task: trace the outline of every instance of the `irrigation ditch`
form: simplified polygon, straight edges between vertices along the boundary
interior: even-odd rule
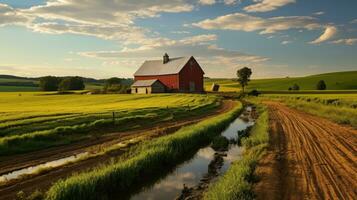
[[[240,139],[248,134],[250,129],[254,124],[257,115],[253,106],[247,106],[239,117],[229,124],[229,126],[221,132],[220,136],[216,136],[226,138],[229,146],[216,149],[209,145],[202,146],[198,150],[189,155],[179,164],[168,170],[164,170],[153,179],[139,186],[137,190],[130,191],[124,198],[125,199],[139,200],[150,199],[175,199],[179,200],[190,199],[202,199],[204,191],[209,187],[209,185],[228,170],[232,162],[239,160],[244,149],[240,144]],[[119,197],[123,198],[122,193]]]

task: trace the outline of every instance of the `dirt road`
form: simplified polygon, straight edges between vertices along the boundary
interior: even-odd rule
[[[260,179],[254,189],[258,199],[357,199],[357,131],[352,128],[339,125],[330,121],[295,110],[276,102],[265,102],[268,106],[270,119],[270,146],[267,153],[258,165],[256,172]]]
[[[7,171],[11,169],[16,169],[42,163],[86,151],[106,146],[143,135],[151,137],[151,138],[158,137],[163,134],[171,133],[180,128],[200,121],[211,117],[231,110],[235,106],[235,102],[229,100],[225,100],[220,108],[213,112],[200,117],[187,118],[183,120],[154,125],[145,129],[111,134],[99,139],[84,141],[71,145],[53,148],[41,151],[35,153],[15,156],[15,157],[0,163],[0,171]],[[37,189],[46,190],[52,183],[61,178],[65,178],[75,172],[87,170],[110,161],[112,157],[115,157],[125,152],[124,151],[120,151],[113,154],[105,155],[73,163],[50,171],[50,172],[27,179],[9,184],[5,186],[0,186],[0,199],[13,199],[18,191],[22,191],[29,193]],[[157,129],[166,130],[158,133]]]

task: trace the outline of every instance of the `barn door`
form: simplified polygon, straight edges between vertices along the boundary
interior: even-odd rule
[[[189,91],[191,92],[195,92],[196,91],[195,88],[195,82],[191,82],[193,81],[189,82]]]

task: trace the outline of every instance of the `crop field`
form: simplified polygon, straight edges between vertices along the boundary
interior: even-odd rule
[[[9,92],[11,93],[0,93],[0,155],[7,155],[15,153],[25,152],[61,144],[65,144],[75,140],[83,139],[89,136],[101,134],[111,131],[120,131],[132,128],[138,128],[147,126],[154,123],[169,121],[186,117],[199,115],[214,109],[217,105],[218,97],[211,95],[178,94],[172,95],[165,94],[157,95],[82,95],[78,94],[62,95],[57,95],[53,93],[27,92],[19,93]]]

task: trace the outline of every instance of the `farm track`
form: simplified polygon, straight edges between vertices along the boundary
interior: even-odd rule
[[[261,180],[257,184],[254,190],[257,195],[257,199],[357,199],[357,131],[352,128],[339,125],[330,121],[295,110],[276,102],[265,102],[268,106],[270,118],[270,144],[267,153],[260,162],[256,171]]]
[[[94,139],[83,141],[69,145],[56,147],[27,154],[16,155],[8,158],[0,158],[3,160],[0,164],[0,174],[47,162],[87,151],[91,151],[93,149],[98,149],[118,143],[127,140],[141,136],[148,136],[149,138],[153,138],[172,133],[184,126],[190,125],[198,122],[229,111],[236,105],[232,100],[224,100],[220,108],[206,115],[202,116],[187,118],[183,120],[158,124],[139,130],[124,132],[112,133],[98,139]],[[50,187],[52,183],[59,179],[67,177],[74,173],[88,170],[102,164],[109,162],[111,158],[116,157],[124,153],[125,149],[124,150],[104,155],[69,164],[62,167],[56,168],[46,173],[31,177],[20,181],[10,182],[10,184],[4,186],[0,186],[0,199],[14,199],[17,192],[22,191],[28,193],[38,189],[44,191]]]

